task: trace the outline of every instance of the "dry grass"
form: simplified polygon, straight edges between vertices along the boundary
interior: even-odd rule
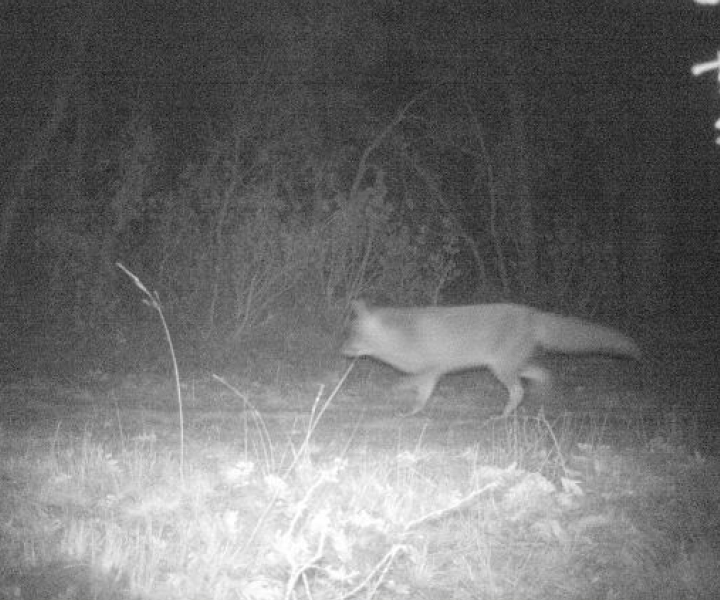
[[[406,442],[395,441],[392,419],[379,428],[386,444],[363,441],[352,413],[344,419],[355,428],[354,439],[336,424],[321,432],[322,419],[339,419],[323,394],[318,394],[308,417],[288,425],[247,409],[228,429],[226,419],[187,418],[184,477],[179,467],[177,424],[153,423],[147,410],[139,423],[115,403],[98,401],[66,421],[29,428],[9,423],[0,428],[1,482],[0,597],[40,600],[47,598],[317,599],[372,598],[716,598],[720,593],[717,568],[720,549],[720,518],[716,513],[720,479],[713,463],[672,443],[678,437],[677,420],[668,419],[667,429],[648,433],[629,450],[605,444],[610,425],[598,417],[565,415],[551,421],[542,416],[491,421],[477,428],[476,443],[446,446],[426,440],[427,431]]]

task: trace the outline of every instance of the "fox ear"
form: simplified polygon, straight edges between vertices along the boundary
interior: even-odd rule
[[[361,299],[358,299],[351,302],[351,307],[354,314],[358,317],[368,313],[368,310],[365,302]]]

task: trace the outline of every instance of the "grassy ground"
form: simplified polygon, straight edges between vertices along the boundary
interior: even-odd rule
[[[355,373],[336,391],[336,380],[290,387],[234,380],[231,387],[209,377],[183,385],[183,436],[173,381],[149,376],[62,385],[57,379],[26,379],[0,389],[0,597],[30,600],[108,598],[179,599],[507,599],[687,599],[720,597],[720,471],[702,415],[669,404],[651,411],[636,410],[648,400],[618,384],[598,365],[587,367],[599,375],[585,387],[566,385],[564,394],[528,401],[519,415],[505,421],[487,416],[502,407],[502,390],[483,380],[456,378],[441,386],[426,415],[401,419],[383,384],[391,378],[382,372]],[[480,407],[477,396],[491,398],[487,407]]]

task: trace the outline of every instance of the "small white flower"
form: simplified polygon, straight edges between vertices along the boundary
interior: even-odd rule
[[[288,497],[289,492],[289,488],[286,482],[278,476],[273,474],[269,474],[264,477],[264,482],[268,489],[273,495],[283,499]]]
[[[240,460],[232,466],[225,468],[222,473],[222,477],[225,483],[231,485],[246,485],[250,477],[253,473],[255,469],[255,464],[250,461],[244,461]]]

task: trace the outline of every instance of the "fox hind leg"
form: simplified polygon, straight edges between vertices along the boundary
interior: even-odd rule
[[[518,408],[525,395],[525,389],[521,379],[529,379],[541,385],[546,385],[549,379],[549,374],[545,369],[536,365],[526,365],[518,375],[511,375],[507,374],[498,378],[508,390],[509,398],[507,403],[503,411],[502,416],[507,417]]]
[[[524,388],[521,379],[517,378],[510,383],[503,381],[503,384],[507,387],[509,395],[508,401],[502,413],[502,417],[506,418],[510,416],[517,408],[522,401],[524,396]]]

